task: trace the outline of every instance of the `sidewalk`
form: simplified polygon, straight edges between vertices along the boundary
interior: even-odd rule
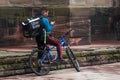
[[[76,72],[74,68],[66,69],[59,70],[55,71],[51,71],[48,75],[42,76],[37,76],[34,74],[29,74],[19,75],[7,77],[4,77],[0,78],[0,80],[120,80],[120,63],[115,63],[111,64],[107,64],[92,66],[81,67],[81,71],[80,72]]]

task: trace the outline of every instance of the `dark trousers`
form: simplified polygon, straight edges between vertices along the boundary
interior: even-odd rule
[[[62,47],[60,43],[57,39],[52,36],[48,35],[47,37],[46,35],[46,44],[50,44],[51,45],[56,46],[57,51],[58,55],[58,58],[61,59],[62,59]],[[37,45],[39,50],[40,49],[44,49],[45,46],[43,38],[39,36],[37,36],[36,39]],[[40,56],[42,56],[41,52],[39,55]]]

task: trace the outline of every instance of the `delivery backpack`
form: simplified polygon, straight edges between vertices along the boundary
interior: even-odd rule
[[[41,18],[43,17],[39,17],[35,18],[28,18],[22,22],[22,28],[24,37],[31,38],[33,38],[37,36],[37,34],[38,36],[40,32],[43,28]]]

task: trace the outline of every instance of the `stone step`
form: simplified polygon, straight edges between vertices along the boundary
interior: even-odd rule
[[[77,58],[80,64],[80,66],[86,66],[99,65],[103,64],[110,63],[120,62],[120,48],[112,48],[110,49],[105,49],[93,50],[95,49],[80,51],[75,51],[74,49],[74,54]],[[0,76],[8,76],[21,74],[32,73],[32,72],[29,66],[29,53],[22,53],[22,55],[17,55],[9,56],[11,55],[5,56],[1,56],[0,59]],[[53,65],[51,68],[51,70],[55,70],[69,68],[73,67],[73,66],[68,58],[66,54],[63,54],[63,58],[69,63],[62,65]],[[2,53],[1,51],[0,53]],[[3,54],[5,54],[4,52]]]

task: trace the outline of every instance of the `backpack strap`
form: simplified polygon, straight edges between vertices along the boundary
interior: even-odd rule
[[[44,44],[46,44],[46,32],[45,28],[43,28],[44,38]]]
[[[42,17],[43,18],[45,17],[42,15],[40,16],[38,16],[41,22],[42,29],[44,38],[43,42],[44,42],[45,45],[46,43],[46,38],[47,34],[46,30],[42,21]]]
[[[46,30],[44,26],[43,22],[41,22],[42,29],[44,38],[44,44],[46,44],[46,34],[47,36]],[[41,19],[45,16],[39,16],[40,20],[41,21],[43,20]]]

